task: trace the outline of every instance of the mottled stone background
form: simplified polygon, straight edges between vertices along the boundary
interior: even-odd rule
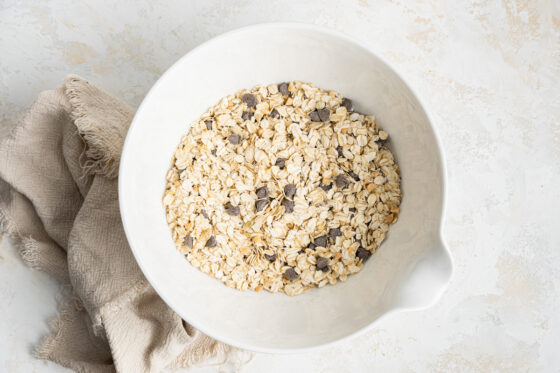
[[[457,268],[448,291],[436,306],[424,311],[395,314],[364,335],[325,350],[305,354],[277,356],[258,354],[245,372],[560,372],[560,65],[560,1],[435,1],[314,0],[310,1],[202,0],[180,1],[119,0],[58,1],[0,0],[0,137],[8,133],[40,91],[57,86],[68,72],[79,73],[135,107],[161,73],[188,50],[216,35],[244,25],[270,21],[299,21],[323,25],[345,32],[369,45],[402,72],[428,105],[443,140],[449,173],[449,197],[444,232]],[[0,372],[62,372],[62,368],[33,360],[29,354],[32,345],[46,331],[46,320],[54,314],[57,285],[48,277],[23,267],[10,242],[3,241],[0,251]],[[215,372],[215,366],[194,372]]]

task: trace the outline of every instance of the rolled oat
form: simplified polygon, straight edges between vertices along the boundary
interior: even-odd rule
[[[399,169],[387,145],[388,134],[377,127],[373,116],[353,112],[353,102],[336,92],[319,89],[308,83],[295,81],[243,90],[222,99],[195,122],[176,150],[167,177],[167,186],[163,201],[175,244],[192,265],[234,288],[285,292],[289,295],[297,295],[307,289],[346,280],[347,276],[358,272],[383,241],[390,225],[397,221],[401,197]]]

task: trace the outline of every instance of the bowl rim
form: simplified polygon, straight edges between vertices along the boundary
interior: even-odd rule
[[[137,122],[137,114],[165,78],[169,74],[185,61],[219,40],[241,33],[265,29],[305,29],[314,31],[343,40],[362,49],[376,58],[399,78],[417,100],[421,109],[425,114],[435,139],[441,169],[442,201],[437,239],[449,260],[450,266],[450,273],[445,284],[441,285],[428,303],[416,306],[400,306],[389,309],[369,324],[351,333],[339,338],[312,346],[297,348],[277,348],[263,347],[240,342],[209,332],[195,320],[189,320],[182,315],[172,300],[162,295],[146,270],[144,264],[140,261],[135,249],[128,239],[131,234],[131,230],[127,224],[124,211],[123,200],[120,196],[124,194],[124,183],[122,178],[118,178],[119,209],[125,235],[137,264],[149,283],[166,304],[184,320],[203,333],[210,337],[229,345],[242,349],[256,352],[282,354],[307,352],[328,347],[361,335],[386,318],[398,312],[426,309],[437,303],[447,288],[453,276],[454,268],[453,258],[443,236],[443,229],[447,200],[447,171],[444,152],[440,136],[433,124],[432,118],[420,96],[399,71],[384,58],[375,52],[366,44],[342,32],[318,25],[299,22],[267,22],[245,26],[228,31],[214,37],[196,46],[181,57],[168,68],[157,80],[149,90],[138,107],[131,122],[123,145],[119,167],[119,175],[123,174],[130,145],[130,134],[135,130]]]

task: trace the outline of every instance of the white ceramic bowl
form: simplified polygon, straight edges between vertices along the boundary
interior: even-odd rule
[[[131,248],[142,271],[164,301],[185,320],[208,335],[228,344],[255,351],[288,352],[320,346],[345,338],[369,327],[386,314],[398,310],[426,307],[436,301],[447,285],[452,272],[452,261],[440,235],[445,196],[445,172],[441,148],[429,118],[418,98],[402,78],[385,62],[371,51],[348,37],[320,27],[298,24],[262,24],[233,31],[212,39],[188,53],[163,74],[144,99],[135,116],[127,136],[120,165],[119,196],[122,219]],[[398,222],[391,227],[386,240],[360,273],[349,277],[347,282],[312,290],[295,297],[272,293],[234,290],[191,266],[174,247],[162,204],[166,176],[173,153],[181,138],[188,131],[191,122],[222,97],[243,88],[290,80],[307,81],[326,89],[335,90],[352,99],[357,111],[375,114],[378,124],[390,134],[391,146],[401,169],[403,199]]]

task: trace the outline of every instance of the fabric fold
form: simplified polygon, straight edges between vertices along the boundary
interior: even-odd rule
[[[43,92],[11,134],[0,145],[0,221],[3,231],[18,242],[23,261],[31,267],[45,272],[57,278],[65,290],[59,314],[50,324],[52,332],[36,349],[37,358],[50,360],[79,372],[156,372],[166,367],[184,367],[218,355],[226,356],[233,349],[202,334],[183,322],[161,299],[149,285],[135,262],[127,242],[120,218],[117,189],[119,160],[126,133],[134,112],[131,108],[78,76],[69,75],[60,89]]]

